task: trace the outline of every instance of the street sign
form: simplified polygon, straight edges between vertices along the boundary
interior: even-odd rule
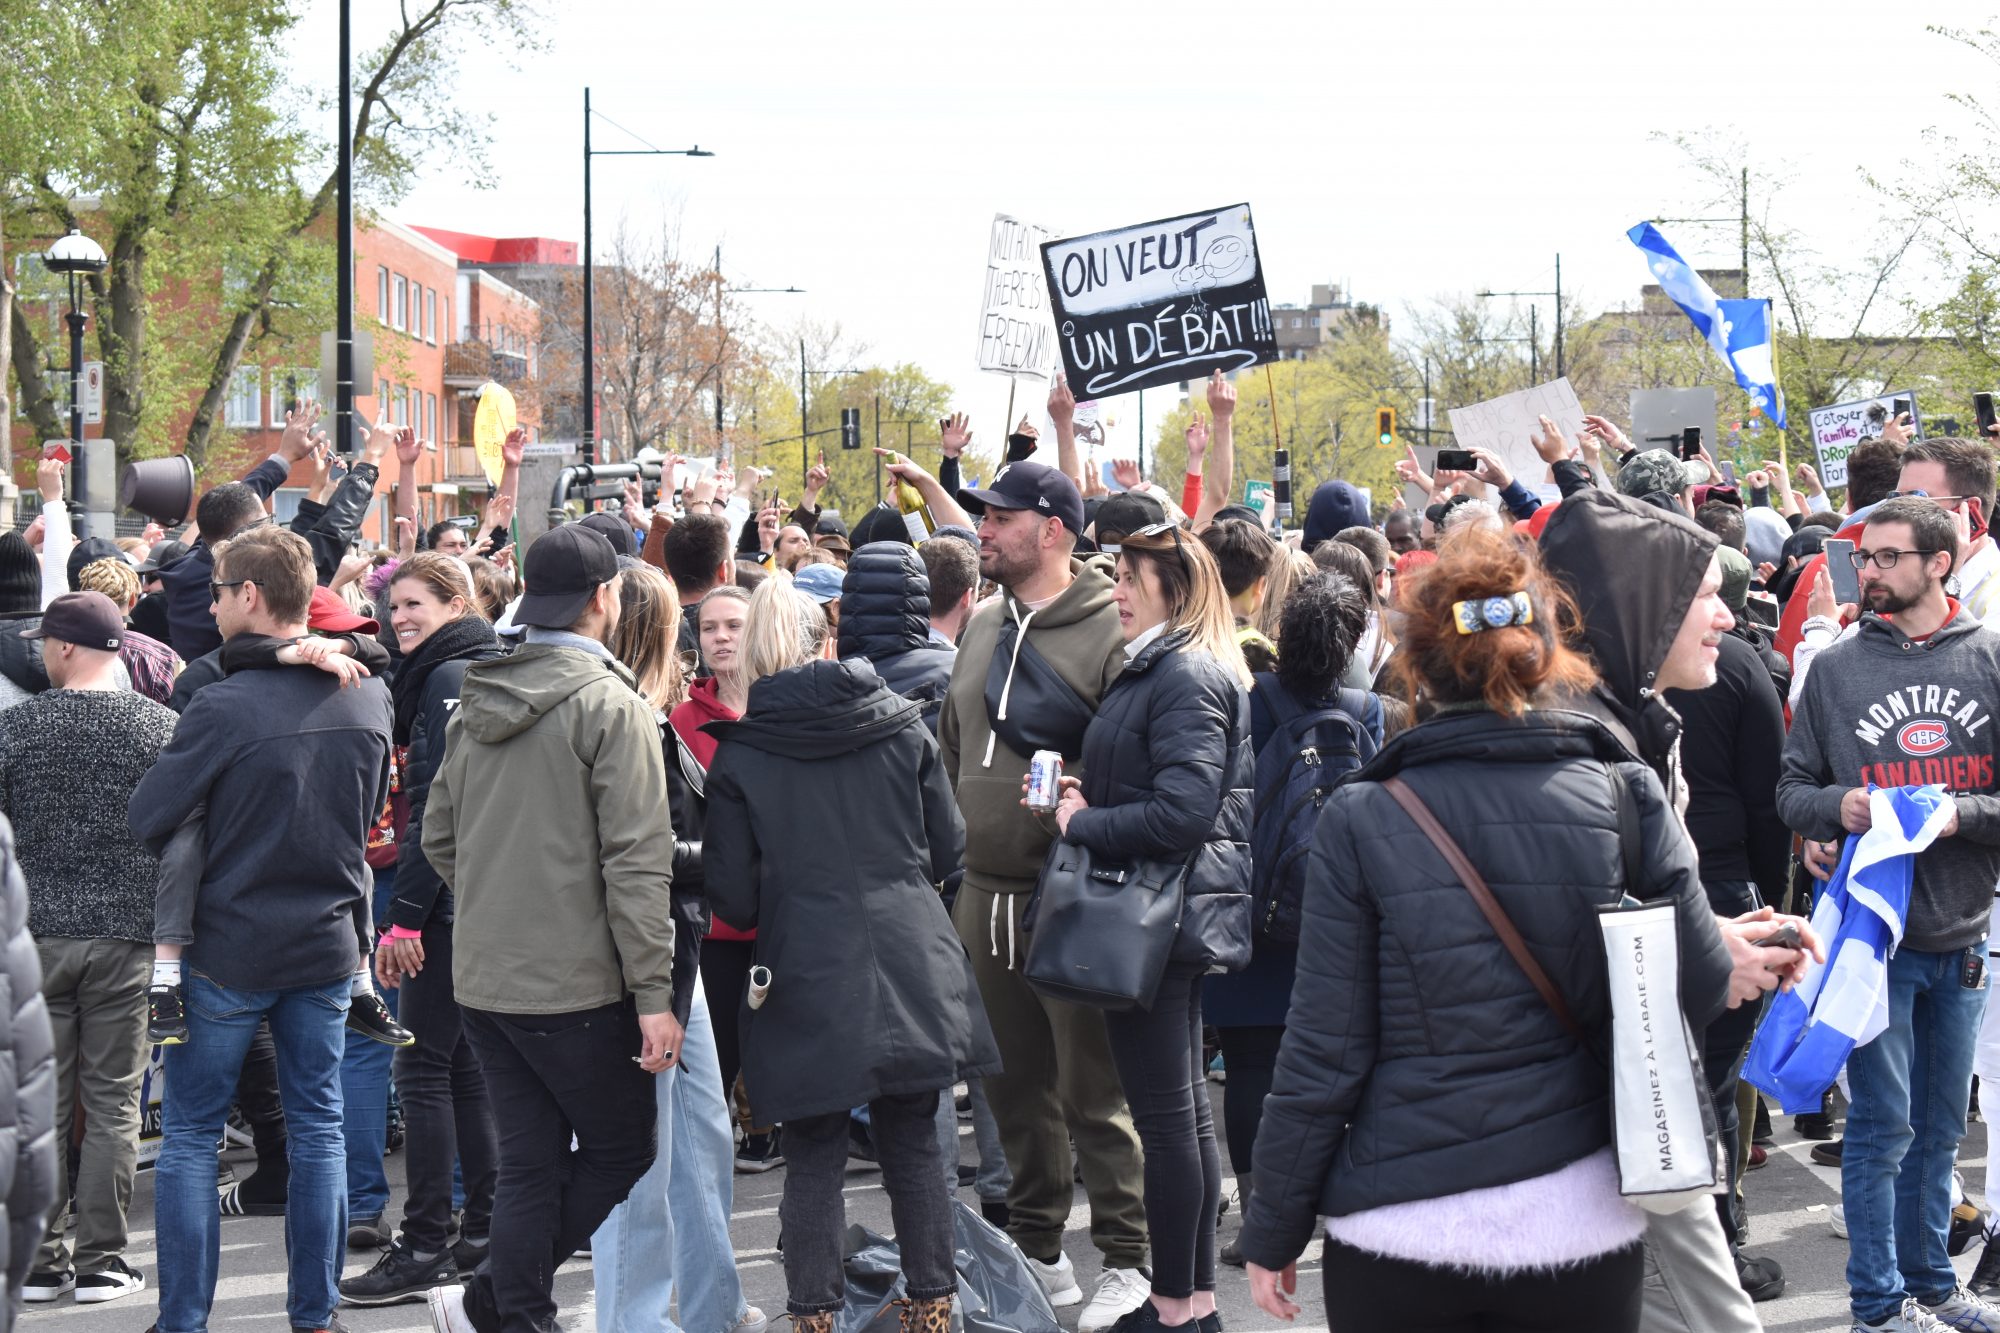
[[[356,328],[353,339],[353,391],[356,398],[372,396],[375,391],[375,373],[372,331],[365,328]],[[335,411],[337,386],[337,357],[336,334],[330,331],[321,333],[320,344],[319,401],[328,413]],[[378,412],[384,410],[387,405],[378,405]]]
[[[82,400],[83,418],[86,425],[102,424],[103,416],[104,380],[104,362],[85,362],[83,368]]]

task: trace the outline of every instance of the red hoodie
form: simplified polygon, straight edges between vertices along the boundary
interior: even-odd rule
[[[719,696],[719,683],[713,676],[692,681],[688,699],[669,713],[669,724],[692,753],[705,772],[712,763],[718,744],[717,739],[700,729],[709,721],[735,721],[740,715],[722,703]],[[729,925],[718,917],[712,917],[708,938],[727,940],[753,940],[756,931],[743,931]]]
[[[1782,612],[1779,626],[1774,637],[1774,648],[1791,663],[1802,636],[1804,623],[1808,616],[1808,596],[1819,571],[1826,566],[1824,554],[1816,554],[1808,560]],[[1867,524],[1864,520],[1850,524],[1836,533],[1835,537],[1858,543]]]

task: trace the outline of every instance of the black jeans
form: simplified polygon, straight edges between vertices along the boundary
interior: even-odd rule
[[[1324,1248],[1323,1287],[1329,1333],[1378,1333],[1389,1328],[1401,1333],[1637,1333],[1641,1314],[1642,1248],[1636,1244],[1577,1266],[1555,1270],[1528,1270],[1502,1277],[1470,1275],[1443,1268],[1376,1255],[1329,1239]]]
[[[1200,976],[1171,965],[1149,1011],[1106,1012],[1105,1020],[1116,1069],[1143,1147],[1145,1209],[1153,1262],[1152,1290],[1163,1297],[1182,1298],[1215,1288],[1215,1230],[1221,1192],[1221,1171],[1203,1068]]]
[[[1282,1025],[1217,1028],[1227,1076],[1224,1100],[1225,1133],[1232,1173],[1247,1178],[1252,1170],[1254,1143],[1265,1100],[1273,1084],[1275,1062],[1285,1029]]]
[[[955,1234],[950,1198],[944,1186],[936,1125],[939,1092],[883,1097],[870,1102],[871,1131],[890,1204],[908,1296],[918,1301],[956,1293]],[[844,1298],[843,1244],[845,1229],[843,1185],[848,1154],[850,1114],[843,1111],[786,1122],[783,1135],[788,1176],[780,1210],[789,1313],[802,1316],[840,1309]]]
[[[399,1018],[416,1035],[415,1045],[397,1050],[394,1069],[406,1121],[408,1190],[402,1229],[405,1242],[420,1253],[435,1253],[446,1247],[452,1208],[454,1162],[461,1163],[465,1194],[462,1235],[480,1241],[488,1236],[498,1167],[497,1131],[485,1084],[454,994],[452,979],[453,932],[450,923],[435,923],[423,929],[424,970],[401,980]]]
[[[552,1333],[557,1323],[552,1287],[555,1269],[584,1244],[651,1165],[656,1152],[655,1077],[634,1062],[642,1046],[635,1008],[630,998],[621,1003],[572,1013],[545,1015],[505,1014],[462,1007],[465,1027],[479,1058],[491,1105],[505,1110],[498,1136],[499,1166],[487,1260],[466,1287],[465,1312],[479,1333]]]
[[[704,992],[707,997],[719,1062],[725,1104],[734,1105],[734,1089],[741,1066],[741,1010],[754,954],[755,941],[706,939],[701,944],[699,966]]]

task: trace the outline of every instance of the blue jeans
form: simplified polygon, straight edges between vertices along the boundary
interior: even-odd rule
[[[389,1094],[394,1048],[350,1030],[347,1034],[340,1075],[346,1112],[345,1126],[348,1212],[352,1218],[374,1218],[384,1214],[390,1195],[385,1166]],[[380,931],[394,896],[394,867],[376,869],[372,905],[376,927]],[[399,1012],[399,991],[390,989],[380,992],[391,1014]]]
[[[1947,1249],[1952,1173],[1959,1142],[1965,1134],[1973,1053],[1986,999],[1985,988],[1969,989],[1959,984],[1964,952],[1932,953],[1903,948],[1888,962],[1889,1026],[1880,1036],[1851,1052],[1847,1067],[1851,1092],[1842,1161],[1842,1191],[1851,1253],[1847,1268],[1852,1314],[1862,1321],[1879,1322],[1898,1310],[1906,1295],[1931,1304],[1943,1299],[1959,1285]]]
[[[350,982],[344,977],[321,986],[251,992],[222,987],[198,971],[189,970],[186,983],[189,1041],[166,1049],[162,1147],[155,1170],[160,1333],[206,1333],[218,1271],[220,1229],[215,1152],[247,1049],[260,1021],[267,1018],[275,1041],[278,1081],[288,1131],[289,1187],[285,1234],[289,1261],[287,1315],[293,1327],[324,1328],[338,1300],[336,1284],[344,1254],[346,1221],[340,1066]]]
[[[728,1230],[733,1190],[733,1134],[729,1108],[722,1093],[718,1055],[706,1000],[698,980],[677,1066],[657,1076],[658,1153],[652,1166],[598,1229],[592,1240],[597,1327],[607,1333],[686,1329],[688,1333],[729,1333],[748,1311]],[[668,1316],[678,1284],[680,1324]]]

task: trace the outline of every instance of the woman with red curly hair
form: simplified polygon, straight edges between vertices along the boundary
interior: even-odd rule
[[[1560,706],[1594,682],[1592,666],[1564,645],[1575,611],[1530,549],[1476,526],[1448,535],[1436,563],[1405,587],[1397,671],[1427,720],[1396,738],[1330,797],[1314,838],[1290,1016],[1256,1144],[1254,1193],[1240,1242],[1260,1307],[1283,1319],[1296,1313],[1294,1262],[1324,1215],[1326,1309],[1331,1333],[1384,1328],[1614,1333],[1639,1327],[1645,1213],[1623,1199],[1611,1137],[1609,1073],[1602,1059],[1611,1014],[1596,909],[1631,897],[1674,902],[1680,931],[1682,1001],[1697,1032],[1725,1007],[1730,961],[1700,886],[1695,856],[1656,778],[1593,719]],[[1461,880],[1384,784],[1395,778],[1417,795],[1481,874],[1596,1051],[1573,1037],[1498,938]],[[1621,802],[1636,810],[1640,844],[1634,883],[1626,880],[1620,833]]]

